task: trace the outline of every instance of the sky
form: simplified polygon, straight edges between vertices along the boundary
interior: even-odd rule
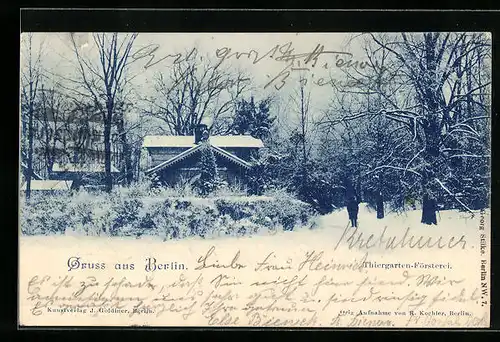
[[[300,85],[299,78],[304,77],[309,79],[307,87],[311,92],[311,102],[310,111],[319,115],[327,109],[332,87],[328,84],[320,86],[332,77],[337,80],[342,80],[343,76],[335,64],[340,59],[365,60],[360,46],[354,42],[348,46],[349,39],[356,33],[191,33],[139,33],[132,50],[132,56],[139,56],[152,47],[156,47],[152,63],[158,62],[146,68],[149,56],[141,58],[132,58],[129,67],[129,74],[134,76],[131,84],[139,97],[154,95],[153,76],[160,72],[167,74],[174,60],[173,56],[161,59],[166,56],[180,53],[186,56],[194,47],[203,56],[214,63],[220,63],[226,67],[247,72],[253,80],[253,86],[248,96],[253,95],[258,99],[273,94],[280,104],[280,110],[293,111],[291,97],[297,92]],[[33,33],[32,43],[34,48],[42,47],[42,64],[54,80],[60,78],[56,75],[69,77],[75,73],[75,59],[70,40],[70,33]],[[307,65],[291,64],[290,60],[279,60],[269,57],[276,46],[284,52],[288,51],[293,54],[302,54],[309,53],[322,46],[324,50],[339,53],[321,54],[315,66],[312,60]],[[81,53],[97,58],[96,50],[91,33],[75,33],[76,39]],[[289,71],[291,67],[310,69]],[[23,56],[23,42],[20,49]],[[253,61],[262,58],[257,64]],[[26,39],[25,33],[20,40]],[[280,56],[278,51],[273,57]],[[238,53],[241,53],[240,58],[236,58]],[[251,58],[247,57],[250,51]]]

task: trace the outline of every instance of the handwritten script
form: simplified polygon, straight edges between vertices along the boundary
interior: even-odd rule
[[[69,271],[63,268],[49,272],[37,271],[25,278],[20,291],[23,316],[28,321],[42,320],[51,324],[65,320],[72,323],[126,325],[134,324],[218,326],[293,327],[402,327],[443,326],[459,327],[487,326],[489,313],[480,307],[483,290],[478,282],[471,278],[459,268],[465,266],[452,262],[436,262],[426,258],[432,253],[442,250],[459,250],[467,245],[465,237],[414,239],[408,243],[407,254],[426,248],[427,252],[396,260],[400,254],[381,254],[388,246],[379,242],[388,232],[374,238],[364,237],[365,244],[360,242],[359,232],[342,232],[338,241],[332,240],[329,249],[263,250],[245,245],[237,248],[213,244],[187,258],[183,268],[156,267],[154,272],[147,272],[138,264],[126,271],[106,268],[106,261],[86,265],[92,269],[73,268]],[[161,261],[161,254],[154,258],[156,266],[169,264]],[[409,240],[407,231],[400,236],[398,241]],[[398,250],[404,252],[405,243],[399,241]],[[151,267],[151,256],[146,261],[146,269]],[[394,241],[391,250],[397,247]]]
[[[251,49],[244,51],[235,51],[231,48],[226,46],[216,49],[215,54],[219,61],[217,66],[228,60],[245,60],[254,65],[258,64],[266,60],[271,60],[282,64],[276,68],[279,70],[275,75],[268,74],[269,81],[264,85],[264,89],[273,86],[276,90],[280,90],[286,83],[291,74],[299,72],[310,74],[314,84],[319,86],[332,85],[340,82],[328,77],[315,77],[314,70],[321,71],[329,71],[335,69],[354,69],[362,71],[363,69],[374,67],[367,59],[357,58],[350,52],[327,49],[324,44],[317,43],[311,51],[297,52],[292,42],[287,42],[282,44],[277,44],[273,46],[268,50],[262,52],[255,49]],[[354,86],[360,84],[359,80],[342,81],[343,86]],[[300,77],[300,81],[304,86],[309,81],[304,77]]]
[[[298,52],[292,41],[277,44],[264,51],[251,48],[245,51],[239,51],[227,46],[215,48],[215,61],[212,67],[215,69],[220,67],[224,62],[233,60],[249,63],[253,65],[261,64],[265,61],[279,62],[276,67],[278,71],[274,74],[267,74],[268,81],[263,85],[264,89],[272,87],[276,90],[282,89],[291,75],[298,72],[311,75],[312,83],[318,86],[335,85],[343,87],[361,86],[363,79],[338,80],[327,76],[329,71],[337,69],[342,70],[354,69],[360,71],[365,69],[379,66],[373,65],[365,58],[357,58],[350,52],[327,49],[324,44],[317,43],[311,51]],[[203,57],[195,47],[184,53],[161,53],[162,48],[161,44],[150,44],[141,47],[131,54],[128,64],[139,62],[144,63],[142,66],[145,70],[161,63],[182,64],[203,62]],[[299,81],[304,85],[308,82],[307,78],[301,77]],[[210,52],[209,57],[213,57]]]

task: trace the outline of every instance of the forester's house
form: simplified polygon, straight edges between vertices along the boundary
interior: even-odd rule
[[[200,150],[202,141],[208,142],[216,158],[216,162],[219,175],[231,185],[236,186],[246,184],[246,173],[251,166],[251,159],[263,145],[262,141],[251,136],[243,135],[221,136],[209,136],[207,125],[197,125],[194,136],[146,136],[143,143],[143,149],[147,155],[147,162],[145,174],[149,176],[156,174],[163,183],[169,186],[192,184],[199,175],[198,163],[200,158]]]
[[[64,164],[54,163],[50,177],[51,180],[64,181],[72,181],[72,188],[76,189],[82,186],[86,187],[98,184],[102,184],[105,176],[105,169],[103,164],[91,163],[80,164],[76,163],[68,163]],[[111,168],[111,172],[114,178],[120,172],[112,164]]]

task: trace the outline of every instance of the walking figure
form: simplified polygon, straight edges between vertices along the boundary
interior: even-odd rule
[[[359,208],[357,198],[352,195],[348,198],[347,203],[347,209],[350,221],[351,221],[351,225],[353,228],[357,228],[357,221]]]

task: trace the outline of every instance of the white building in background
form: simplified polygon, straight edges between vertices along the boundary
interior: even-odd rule
[[[99,177],[104,174],[104,163],[105,159],[103,125],[101,121],[97,115],[88,120],[56,121],[53,117],[41,118],[35,118],[34,123],[33,158],[33,166],[32,179],[37,180],[47,179],[60,180],[76,180],[91,174]],[[115,175],[119,173],[118,168],[122,152],[121,144],[117,138],[116,127],[113,127],[111,141],[111,157],[112,171]],[[24,139],[27,135],[26,123],[22,122]],[[27,165],[21,163],[21,172],[27,171]],[[52,159],[52,165],[48,165],[47,151]]]
[[[68,191],[72,189],[73,181],[57,180],[31,180],[31,191],[52,191],[57,192],[64,191]],[[24,177],[21,177],[20,190],[22,191],[26,191],[27,185],[26,181],[25,181]]]

